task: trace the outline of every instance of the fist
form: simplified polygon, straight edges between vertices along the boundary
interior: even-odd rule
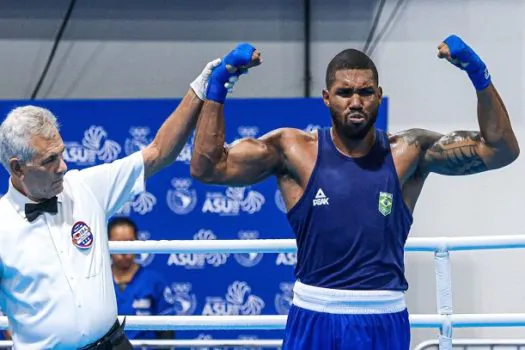
[[[242,74],[247,73],[248,69],[259,65],[262,63],[262,59],[261,52],[251,45],[247,43],[239,44],[239,45],[224,58],[226,64],[226,68],[229,73],[240,73]]]
[[[454,65],[467,73],[477,91],[480,91],[486,88],[491,82],[491,77],[485,64],[477,54],[462,39],[455,35],[451,35],[438,45],[438,58],[444,58]]]
[[[463,70],[469,71],[469,65],[479,63],[479,58],[475,53],[462,39],[455,35],[451,35],[438,45],[438,57],[447,60],[451,63]]]
[[[448,45],[443,42],[441,42],[438,47],[438,57],[440,58],[444,58],[448,60],[452,59],[451,58],[450,50],[448,46]]]
[[[240,75],[247,73],[249,68],[257,66],[262,63],[262,59],[261,54],[255,47],[248,43],[240,43],[235,49],[231,51],[223,58],[221,63],[218,67],[214,69],[210,77],[210,81],[206,92],[208,100],[214,101],[220,103],[224,103],[228,91],[232,91],[234,85]]]
[[[233,92],[234,85],[238,80],[240,75],[248,73],[248,69],[259,65],[262,63],[261,52],[251,45],[246,43],[240,44],[224,58],[225,66],[228,73],[233,74],[224,85],[228,92]]]

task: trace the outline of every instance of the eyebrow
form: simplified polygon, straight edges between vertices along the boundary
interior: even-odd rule
[[[56,152],[50,153],[47,155],[42,159],[42,163],[44,163],[51,158],[55,157],[61,154],[65,151],[65,146],[62,146],[60,152]]]
[[[372,85],[368,85],[370,86],[354,87],[350,87],[344,86],[346,87],[339,87],[335,89],[338,91],[357,91],[370,90],[374,90],[374,86]]]

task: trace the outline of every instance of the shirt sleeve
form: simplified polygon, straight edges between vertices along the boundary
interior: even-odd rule
[[[108,216],[111,216],[119,210],[126,202],[130,200],[136,195],[144,191],[144,160],[141,150],[126,157],[117,160],[113,162],[84,169],[79,172],[80,177],[91,189],[97,200]]]

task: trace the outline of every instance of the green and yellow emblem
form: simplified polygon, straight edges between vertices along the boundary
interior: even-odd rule
[[[378,208],[380,213],[385,216],[389,215],[391,213],[393,201],[393,195],[390,193],[384,192],[380,192],[379,195],[379,201]]]

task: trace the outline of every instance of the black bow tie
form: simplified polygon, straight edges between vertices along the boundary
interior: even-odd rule
[[[32,203],[27,203],[25,206],[25,214],[28,221],[31,222],[35,220],[39,215],[45,212],[56,214],[58,210],[57,209],[57,197],[53,197],[42,202],[34,204]]]

